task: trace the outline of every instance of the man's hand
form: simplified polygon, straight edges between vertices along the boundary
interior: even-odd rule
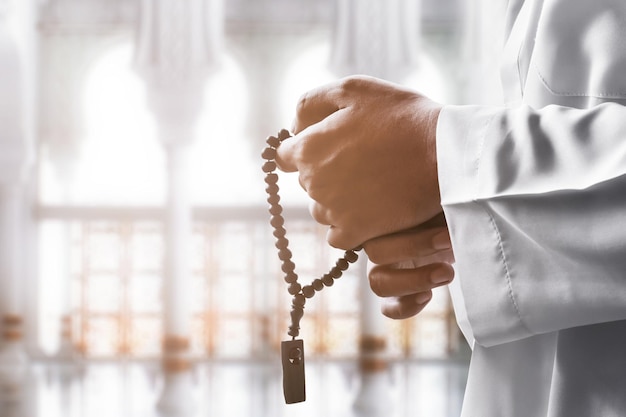
[[[304,95],[299,102],[293,129],[295,136],[284,141],[278,148],[277,163],[283,171],[299,171],[299,182],[312,199],[310,210],[316,222],[330,226],[327,239],[332,246],[349,250],[375,237],[386,235],[420,225],[441,211],[436,162],[435,137],[440,105],[413,91],[372,77],[354,76],[318,88]]]
[[[432,289],[449,283],[454,278],[454,271],[450,264],[454,261],[449,234],[442,214],[424,225],[397,233],[376,238],[364,243],[364,248],[372,264],[368,274],[371,288],[378,295],[387,299],[382,308],[383,314],[394,319],[404,319],[417,314],[425,307],[432,297]]]

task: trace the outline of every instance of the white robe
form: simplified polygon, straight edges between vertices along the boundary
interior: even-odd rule
[[[507,37],[502,73],[507,106],[445,106],[441,113],[437,133],[438,164],[442,202],[451,233],[457,274],[453,299],[461,328],[473,347],[462,417],[626,417],[626,105],[626,0],[509,0]]]

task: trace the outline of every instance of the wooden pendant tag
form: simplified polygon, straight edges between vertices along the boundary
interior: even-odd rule
[[[281,351],[283,374],[283,390],[286,404],[291,404],[306,401],[305,380],[304,355],[303,341],[300,338],[295,340],[285,341],[281,342]]]

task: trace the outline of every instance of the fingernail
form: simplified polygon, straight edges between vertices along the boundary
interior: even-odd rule
[[[448,229],[443,229],[442,231],[433,236],[432,241],[432,245],[434,249],[439,250],[451,249],[451,243],[449,234]]]
[[[452,274],[450,270],[446,268],[437,268],[432,272],[431,277],[431,281],[435,284],[441,284],[450,281],[452,277]]]
[[[423,292],[415,294],[415,299],[414,299],[416,304],[423,304],[429,301],[432,297],[432,293],[430,292]]]

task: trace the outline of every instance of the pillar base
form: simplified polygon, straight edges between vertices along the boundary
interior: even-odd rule
[[[353,404],[353,408],[356,415],[366,417],[385,417],[392,414],[393,402],[391,397],[390,380],[390,376],[388,371],[384,369],[374,371],[362,371],[360,387]]]
[[[77,350],[72,341],[72,319],[69,314],[63,316],[61,319],[61,332],[60,345],[58,350],[56,353],[56,358],[66,363],[69,362],[79,362],[82,358],[81,353]]]
[[[62,341],[59,348],[55,355],[55,359],[65,363],[77,363],[81,362],[83,357],[82,355],[71,342],[67,341]]]
[[[80,362],[83,356],[72,346],[63,346],[56,352],[55,359],[59,360],[66,363]]]
[[[12,387],[19,388],[28,372],[29,366],[29,360],[21,341],[6,341],[2,351],[0,351],[0,386],[10,389]]]
[[[359,366],[361,382],[358,392],[353,404],[353,408],[359,417],[363,416],[370,417],[385,417],[389,415],[393,402],[391,398],[389,364],[385,354],[387,343],[385,336],[380,334],[363,332],[360,342],[360,357]],[[372,300],[372,293],[366,293],[366,299]]]
[[[194,383],[193,385],[191,370],[180,372],[166,372],[164,376],[163,388],[157,404],[157,408],[160,416],[167,417],[186,417],[192,414],[196,409],[196,403],[193,394]]]

